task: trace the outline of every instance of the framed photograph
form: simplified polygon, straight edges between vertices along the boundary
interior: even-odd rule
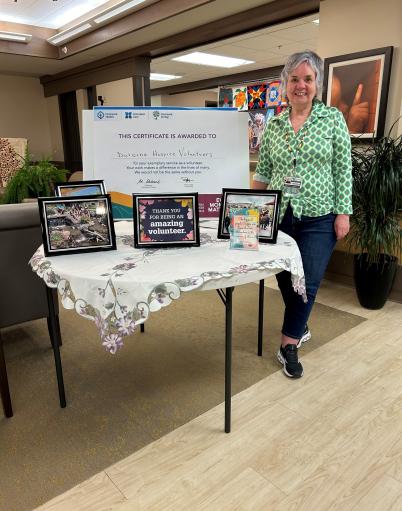
[[[343,114],[351,136],[366,139],[376,139],[383,136],[387,104],[393,48],[391,46],[324,59],[324,76],[323,101],[326,105],[337,107]]]
[[[198,246],[200,245],[199,224],[198,193],[189,194],[133,194],[134,245],[136,248]]]
[[[106,193],[105,185],[103,180],[89,180],[85,181],[60,182],[55,184],[55,195],[59,197],[72,196],[101,195],[105,195]]]
[[[81,253],[106,250],[116,250],[116,244],[114,226],[111,211],[110,195],[93,195],[82,197],[62,197],[38,198],[39,211],[41,222],[44,250],[45,256],[63,255],[73,253]]]
[[[265,243],[276,243],[278,228],[279,212],[281,197],[281,191],[277,190],[259,190],[241,189],[223,188],[222,195],[217,237],[221,239],[229,239],[230,213],[230,209],[253,208],[258,209],[259,213],[259,241]]]

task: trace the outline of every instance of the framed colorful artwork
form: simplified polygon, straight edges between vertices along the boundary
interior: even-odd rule
[[[105,185],[103,180],[89,180],[85,181],[81,181],[63,182],[55,183],[55,195],[59,197],[70,196],[98,195],[105,195],[106,193]]]
[[[233,89],[231,88],[220,87],[219,90],[219,99],[218,104],[220,108],[232,108],[233,106]]]
[[[41,222],[44,251],[46,256],[63,255],[75,253],[81,253],[116,249],[116,243],[111,204],[110,195],[94,195],[82,197],[62,197],[38,198],[39,211]]]
[[[139,248],[164,247],[187,247],[200,245],[199,224],[198,193],[189,194],[156,194],[152,195],[140,194],[133,194],[134,247]]]
[[[279,212],[281,197],[281,191],[277,190],[255,190],[245,189],[223,188],[222,195],[217,237],[220,239],[230,239],[230,234],[229,230],[230,222],[230,210],[239,210],[243,208],[254,208],[259,210],[259,231],[258,233],[259,241],[265,243],[276,243],[278,230]]]
[[[351,136],[366,139],[375,139],[383,136],[392,61],[393,46],[327,58],[324,62],[324,77],[323,102],[328,105],[337,107],[343,114]]]
[[[233,88],[233,106],[237,108],[240,111],[244,111],[248,110],[248,103],[247,88],[248,87],[245,86],[241,87],[237,87]]]
[[[261,109],[265,108],[266,96],[266,83],[262,83],[260,84],[247,86],[248,106],[248,110],[257,109]]]
[[[270,108],[280,106],[282,102],[281,91],[281,82],[280,80],[276,80],[267,84],[266,105],[267,108]]]

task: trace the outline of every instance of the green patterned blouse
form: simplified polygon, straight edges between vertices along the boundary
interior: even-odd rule
[[[337,108],[325,106],[321,101],[314,100],[312,112],[296,135],[289,121],[289,110],[287,109],[269,121],[266,127],[261,145],[259,160],[253,180],[268,183],[270,189],[283,190],[284,177],[295,175],[303,180],[300,192],[296,197],[282,199],[280,219],[282,219],[290,199],[294,214],[298,219],[302,215],[314,217],[324,215],[332,212],[336,214],[352,214],[351,142],[347,127],[342,114]],[[294,159],[296,159],[296,168],[294,172]]]

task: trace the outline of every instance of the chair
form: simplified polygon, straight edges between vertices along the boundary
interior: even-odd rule
[[[6,417],[12,417],[13,413],[10,394],[1,333],[1,328],[41,318],[47,318],[48,328],[54,354],[60,402],[61,408],[66,406],[62,371],[59,347],[61,343],[61,338],[58,314],[58,308],[57,291],[46,286],[43,280],[34,273],[28,263],[31,257],[42,242],[38,203],[27,203],[25,204],[14,204],[0,205],[0,266],[1,270],[0,303],[0,392],[4,410]]]

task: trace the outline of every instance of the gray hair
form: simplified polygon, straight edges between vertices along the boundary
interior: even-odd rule
[[[285,95],[289,76],[296,67],[303,63],[309,64],[315,73],[316,78],[317,96],[321,97],[322,88],[323,82],[323,60],[314,51],[306,50],[302,52],[295,53],[289,56],[286,62],[281,74],[281,84],[283,95]]]

